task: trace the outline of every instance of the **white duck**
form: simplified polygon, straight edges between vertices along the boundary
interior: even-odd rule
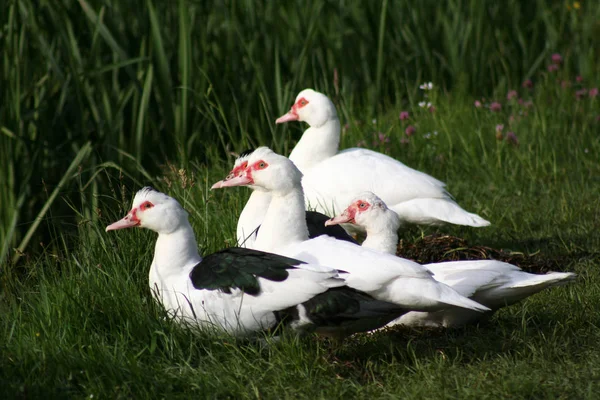
[[[436,310],[454,307],[460,307],[472,310],[487,310],[487,308],[458,294],[449,287],[436,281],[429,270],[414,262],[363,248],[355,244],[334,239],[325,235],[309,240],[305,217],[304,198],[301,184],[302,174],[288,158],[276,154],[266,147],[261,147],[248,156],[246,168],[235,176],[216,183],[215,187],[249,186],[268,191],[272,198],[255,243],[255,248],[288,256],[319,265],[333,266],[349,273],[346,280],[348,286],[366,293],[377,299],[393,303],[411,310]]]
[[[422,172],[412,169],[399,161],[378,152],[360,148],[349,148],[338,153],[340,138],[340,124],[335,107],[328,97],[311,89],[305,89],[299,93],[290,111],[276,120],[276,124],[291,121],[305,121],[309,126],[289,156],[304,175],[302,183],[308,206],[331,216],[341,211],[358,192],[371,191],[377,193],[398,215],[402,222],[417,224],[437,224],[448,223],[478,227],[489,226],[489,222],[477,215],[466,211],[457,204],[446,190],[444,183]]]
[[[202,327],[216,328],[235,335],[243,336],[259,331],[276,327],[281,323],[286,323],[301,331],[310,330],[319,333],[341,336],[363,330],[372,329],[373,325],[383,325],[406,311],[394,305],[381,302],[347,287],[340,271],[269,253],[240,248],[231,248],[203,257],[198,253],[196,240],[186,212],[176,200],[147,186],[139,191],[133,201],[132,208],[124,218],[108,226],[105,231],[134,227],[142,227],[158,232],[154,255],[149,276],[150,286],[156,299],[171,313],[180,319],[195,323]]]
[[[257,235],[261,224],[271,200],[271,194],[259,187],[255,187],[250,196],[238,219],[236,234],[239,247],[254,248]],[[306,211],[306,221],[309,231],[309,237],[313,238],[324,234],[355,243],[357,242],[339,226],[333,225],[327,228],[324,223],[330,218],[322,213],[311,211]],[[241,153],[235,161],[234,166],[229,175],[222,181],[216,183],[212,188],[218,188],[223,182],[236,176],[247,167],[247,162],[248,156],[255,150],[248,150]]]
[[[575,279],[576,275],[571,273],[550,272],[544,275],[538,275],[525,272],[515,265],[495,260],[472,260],[435,263],[424,265],[433,272],[435,279],[448,285],[461,294],[474,300],[490,308],[492,312],[502,307],[513,304],[544,289],[566,283]],[[389,254],[395,254],[398,241],[397,232],[400,224],[397,215],[377,196],[369,191],[356,196],[347,208],[339,215],[326,222],[327,225],[350,223],[363,226],[367,233],[367,237],[361,246]],[[436,312],[409,312],[388,325],[399,324],[429,326],[460,326],[492,313],[483,314],[463,309],[452,309]]]

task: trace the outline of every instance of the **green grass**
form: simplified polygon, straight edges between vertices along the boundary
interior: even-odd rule
[[[487,323],[455,330],[399,329],[352,337],[339,349],[315,337],[297,338],[290,336],[266,346],[176,325],[152,300],[146,283],[155,235],[142,229],[105,234],[103,227],[126,213],[136,184],[98,198],[98,219],[80,221],[75,237],[60,239],[75,245],[62,253],[48,250],[26,264],[20,273],[3,274],[5,291],[0,305],[2,338],[0,373],[5,397],[149,397],[194,396],[214,398],[328,398],[345,397],[458,398],[594,398],[600,387],[600,353],[597,344],[600,339],[600,265],[599,164],[595,161],[600,150],[595,114],[598,99],[574,100],[574,89],[563,90],[551,81],[533,90],[520,93],[535,104],[522,119],[511,126],[519,139],[519,146],[495,139],[497,123],[508,125],[509,115],[518,115],[521,108],[516,102],[499,113],[473,107],[473,99],[461,92],[430,91],[429,97],[437,108],[434,114],[419,109],[418,105],[394,107],[376,121],[352,119],[343,139],[346,148],[378,131],[385,132],[390,143],[375,143],[380,149],[446,181],[461,205],[493,221],[490,228],[444,227],[443,231],[467,238],[472,243],[531,253],[535,252],[565,260],[560,269],[579,273],[577,283],[544,292],[498,313]],[[245,189],[211,192],[207,189],[228,172],[229,164],[216,157],[208,165],[199,163],[184,170],[168,165],[153,183],[179,200],[188,209],[202,249],[207,252],[235,244],[235,222],[248,194]],[[413,229],[403,233],[406,241],[437,230],[427,227],[422,232]],[[406,124],[417,126],[417,132],[402,144]],[[401,108],[411,111],[410,121],[397,120]]]
[[[474,95],[490,96],[496,91],[518,88],[526,78],[538,79],[555,51],[565,56],[564,70],[592,81],[598,73],[599,48],[594,45],[600,33],[600,6],[595,2],[581,2],[578,10],[561,1],[544,0],[499,2],[474,0],[426,1],[403,0],[351,1],[296,0],[280,2],[179,0],[175,2],[90,0],[41,1],[11,0],[0,17],[0,202],[0,260],[17,261],[22,254],[35,255],[49,245],[58,251],[65,246],[55,243],[53,227],[41,222],[60,216],[71,225],[79,222],[69,203],[88,219],[95,220],[98,197],[117,188],[104,171],[116,170],[140,184],[159,172],[158,166],[168,159],[187,169],[193,162],[207,163],[252,145],[269,144],[279,151],[289,152],[291,144],[272,121],[287,110],[299,89],[314,86],[345,106],[345,116],[363,114],[367,120],[381,116],[394,105],[414,101],[419,81],[432,80],[442,87]],[[60,196],[50,196],[60,182]],[[68,169],[76,158],[75,173]]]
[[[289,398],[383,397],[396,398],[595,398],[600,390],[600,316],[600,165],[599,98],[575,98],[577,89],[600,87],[598,46],[600,6],[582,1],[580,11],[563,2],[402,1],[360,2],[345,1],[227,2],[77,1],[51,2],[11,1],[0,16],[0,249],[0,397],[5,398],[126,397]],[[231,169],[232,153],[251,145],[268,145],[287,154],[305,127],[300,124],[273,125],[274,119],[289,108],[296,93],[310,85],[334,98],[344,128],[342,148],[360,143],[391,155],[442,180],[463,207],[493,222],[485,229],[457,227],[410,229],[402,233],[403,241],[439,231],[466,238],[470,243],[560,259],[560,269],[580,275],[574,284],[545,292],[495,314],[489,322],[456,330],[396,330],[352,337],[339,349],[315,337],[285,337],[267,346],[176,325],[151,298],[147,282],[155,234],[140,230],[105,233],[103,227],[126,214],[134,192],[149,183],[177,198],[189,212],[201,248],[207,253],[235,244],[235,223],[249,193],[245,188],[211,192],[207,189]],[[495,138],[497,124],[516,134],[519,145]],[[546,72],[554,51],[565,57],[558,72]],[[431,79],[437,87],[425,97],[418,84]],[[511,88],[530,106],[505,99]],[[434,114],[417,106],[420,100],[434,103]],[[493,113],[487,107],[493,101],[502,102],[502,111]],[[403,109],[411,113],[408,122],[397,119]],[[534,89],[521,88],[524,79],[533,79]],[[417,128],[410,138],[403,133],[409,124]]]

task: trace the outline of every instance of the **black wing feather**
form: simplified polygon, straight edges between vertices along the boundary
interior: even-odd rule
[[[357,242],[339,225],[325,226],[325,222],[331,218],[319,212],[311,211],[306,211],[306,220],[310,238],[315,238],[324,234],[335,238],[339,240],[342,240],[357,244]]]
[[[230,294],[232,288],[241,289],[244,293],[255,296],[260,294],[261,290],[258,277],[277,282],[286,280],[288,276],[288,271],[305,262],[275,254],[250,249],[234,247],[222,250],[205,257],[202,262],[196,265],[189,275],[193,285],[196,289],[219,290]]]
[[[254,148],[250,148],[248,149],[243,151],[239,154],[238,158],[244,157],[249,155],[253,153],[255,150]]]
[[[339,240],[347,241],[355,244],[359,244],[339,225],[325,226],[325,222],[331,218],[326,215],[315,211],[306,211],[306,221],[310,239],[323,235],[327,235],[335,238]],[[257,236],[261,225],[259,225],[248,237],[255,235]]]

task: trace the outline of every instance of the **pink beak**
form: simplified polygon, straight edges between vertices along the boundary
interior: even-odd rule
[[[354,210],[351,210],[348,208],[341,214],[330,219],[325,222],[325,226],[338,225],[338,224],[347,223],[355,223],[354,218],[355,214]]]
[[[106,232],[113,230],[123,229],[137,226],[141,225],[139,219],[130,211],[125,217],[118,221],[113,223],[106,227]]]
[[[216,189],[228,187],[243,186],[248,185],[253,183],[253,180],[245,175],[239,175],[232,178],[219,181],[212,185],[211,190]]]
[[[295,109],[291,109],[289,112],[275,120],[276,124],[284,123],[287,122],[292,121],[296,121],[300,120],[298,114],[293,110]]]

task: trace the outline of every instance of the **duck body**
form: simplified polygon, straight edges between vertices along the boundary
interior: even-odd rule
[[[303,185],[307,206],[327,215],[334,215],[342,210],[357,193],[364,191],[376,192],[399,216],[401,222],[427,225],[448,223],[478,227],[487,226],[490,222],[475,214],[467,212],[455,202],[445,188],[445,184],[429,175],[411,168],[397,160],[378,152],[359,148],[352,148],[338,152],[340,140],[340,125],[335,106],[326,96],[311,89],[306,89],[299,93],[290,112],[278,119],[277,123],[292,121],[305,121],[310,125],[294,148],[289,157],[304,175]],[[360,230],[359,226],[343,226],[348,229]]]
[[[154,255],[149,274],[149,285],[154,296],[170,314],[179,320],[194,324],[206,329],[215,329],[239,336],[247,336],[261,331],[274,329],[281,325],[287,325],[300,332],[314,331],[343,336],[362,329],[375,327],[393,320],[406,311],[395,305],[377,301],[367,295],[347,287],[344,277],[347,273],[275,254],[244,248],[228,248],[202,258],[197,249],[197,243],[186,212],[176,200],[151,188],[144,188],[136,194],[131,211],[122,219],[108,226],[107,231],[139,226],[158,232]]]
[[[476,215],[465,211],[454,201],[446,190],[444,183],[426,174],[408,167],[402,163],[390,157],[367,149],[351,148],[323,161],[304,172],[303,185],[307,206],[328,215],[334,215],[342,211],[358,192],[371,191],[378,191],[380,196],[399,217],[403,223],[426,225],[436,225],[447,223],[475,226],[486,226],[490,224]]]
[[[389,325],[433,326],[456,327],[489,316],[496,310],[502,307],[513,304],[547,288],[564,284],[575,279],[575,274],[554,272],[543,275],[530,274],[511,264],[494,260],[471,260],[434,263],[424,265],[433,275],[436,280],[449,286],[462,295],[488,307],[491,311],[484,314],[470,310],[457,308],[434,312],[410,312],[395,320]],[[395,255],[398,238],[399,219],[395,212],[386,206],[384,201],[372,192],[364,192],[353,198],[344,211],[339,215],[327,221],[327,225],[346,223],[361,225],[368,235],[361,246],[390,255]]]
[[[389,326],[397,325],[458,327],[470,323],[478,321],[483,317],[490,317],[496,310],[516,303],[547,288],[566,284],[576,278],[576,274],[565,272],[550,272],[546,274],[532,274],[523,271],[515,265],[495,260],[471,260],[446,262],[424,265],[434,273],[434,279],[445,283],[463,295],[489,307],[492,310],[484,314],[462,309],[451,309],[440,312],[410,312],[390,323]]]
[[[239,217],[236,230],[237,241],[239,246],[252,249],[255,248],[255,244],[261,224],[265,216],[271,200],[271,194],[259,188],[254,188],[244,207]],[[357,242],[340,226],[327,226],[323,223],[329,219],[329,216],[317,211],[306,211],[306,222],[308,229],[309,237],[313,238],[322,235],[328,235],[338,239],[355,243]],[[248,155],[254,151],[252,149],[241,153],[236,160],[233,168],[228,178],[236,176],[243,168],[247,163]],[[227,179],[216,183],[212,188],[217,188],[224,183]]]
[[[309,239],[305,218],[304,198],[301,184],[302,174],[289,159],[276,154],[266,147],[255,150],[249,159],[246,170],[218,187],[239,186],[260,187],[271,194],[271,201],[255,242],[255,248],[264,251],[268,251],[319,265],[333,266],[349,273],[345,278],[348,286],[382,301],[389,302],[410,310],[437,310],[450,307],[464,307],[477,310],[487,310],[476,302],[465,298],[447,286],[436,281],[429,270],[414,262],[363,248],[355,244],[325,236]]]

